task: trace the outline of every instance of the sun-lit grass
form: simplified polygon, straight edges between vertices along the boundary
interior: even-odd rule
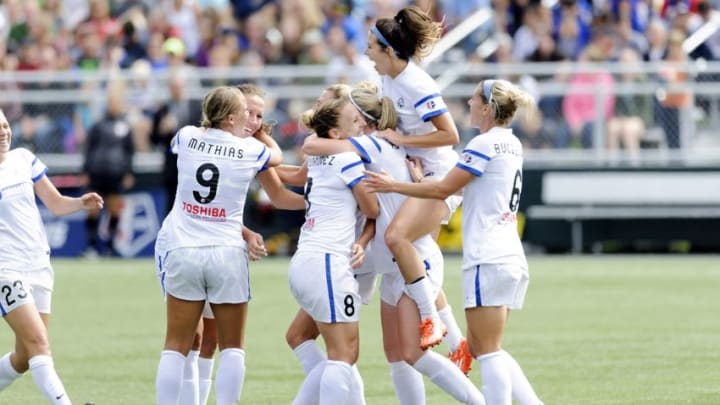
[[[530,257],[531,283],[524,310],[512,313],[504,347],[515,355],[546,405],[577,404],[720,404],[720,293],[720,259],[712,256],[628,256],[582,257]],[[57,368],[75,404],[91,402],[98,404],[153,404],[155,372],[164,336],[164,309],[151,260],[103,261],[55,260],[56,280],[50,335]],[[242,404],[288,404],[301,383],[303,371],[284,342],[285,329],[298,308],[289,293],[286,275],[288,259],[280,258],[252,264],[253,290],[247,340],[247,373]],[[360,369],[364,378],[368,405],[396,403],[381,347],[377,301],[362,311]],[[27,375],[0,394],[0,404],[44,404]],[[458,256],[446,259],[446,291],[460,323],[465,325],[461,308]],[[427,382],[429,404],[453,404],[452,399]],[[12,334],[6,325],[0,333],[1,353],[12,348]],[[470,377],[479,385],[481,379],[476,366]]]

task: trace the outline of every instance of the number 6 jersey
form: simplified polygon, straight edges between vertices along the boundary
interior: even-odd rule
[[[527,263],[517,229],[517,214],[522,186],[523,149],[520,142],[509,128],[494,127],[486,133],[474,137],[464,149],[456,167],[467,171],[475,176],[464,188],[462,228],[463,238],[463,269],[482,264],[496,263],[517,264],[527,269]]]
[[[175,202],[158,235],[158,245],[167,251],[180,247],[214,246],[221,245],[246,246],[241,234],[243,223],[243,214],[247,191],[251,182],[260,169],[264,168],[270,157],[270,153],[264,145],[253,137],[241,138],[219,129],[203,129],[192,126],[186,126],[177,133],[171,144],[171,151],[178,155],[178,183]]]

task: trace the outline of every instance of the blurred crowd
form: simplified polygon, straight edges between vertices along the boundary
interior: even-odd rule
[[[187,93],[194,84],[193,67],[266,66],[280,64],[326,64],[326,82],[357,82],[377,74],[365,54],[368,27],[379,17],[391,16],[408,3],[419,4],[450,30],[477,9],[492,9],[495,16],[445,55],[446,61],[505,63],[509,62],[616,61],[629,65],[639,61],[678,62],[700,58],[711,60],[720,58],[720,34],[714,34],[688,55],[681,47],[686,38],[716,15],[715,0],[492,0],[82,0],[0,0],[0,72],[25,71],[67,71],[128,70],[134,79],[122,86],[103,86],[93,82],[45,81],[19,84],[0,79],[0,91],[24,89],[41,90],[84,90],[107,95],[108,88],[121,95],[125,105],[108,109],[102,96],[85,103],[20,103],[3,96],[0,103],[14,129],[16,144],[39,152],[81,152],[89,131],[109,115],[119,115],[130,126],[135,151],[164,150],[168,137],[181,125],[196,120],[197,105],[189,103]],[[523,119],[516,129],[528,148],[593,147],[593,128],[601,111],[605,114],[607,148],[637,151],[649,125],[661,125],[667,148],[680,147],[680,114],[694,103],[689,93],[668,91],[655,98],[613,93],[612,87],[619,83],[649,80],[641,74],[577,73],[562,71],[552,75],[526,77],[520,81],[538,98],[539,112]],[[271,107],[269,120],[278,121],[276,135],[282,146],[290,148],[298,142],[297,114],[303,109],[290,100]],[[565,95],[544,95],[535,89],[544,81],[565,82],[569,87]],[[688,81],[687,74],[669,66],[652,79],[664,83]],[[579,88],[598,84],[609,90],[599,111],[595,94]],[[456,101],[458,127],[465,130],[465,100]],[[170,79],[158,85],[153,79],[155,72],[168,72]],[[159,85],[169,99],[157,99]]]

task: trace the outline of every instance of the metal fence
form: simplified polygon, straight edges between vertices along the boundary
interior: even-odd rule
[[[527,164],[543,166],[575,164],[601,166],[704,165],[720,163],[720,70],[720,63],[693,62],[686,64],[578,64],[574,63],[510,64],[435,64],[428,69],[443,89],[443,93],[462,136],[461,146],[477,133],[469,126],[467,101],[479,81],[488,78],[506,78],[522,86],[536,97],[538,108],[535,113],[523,114],[514,124],[515,132],[525,143]],[[104,114],[107,98],[107,82],[121,79],[125,84],[125,100],[138,151],[147,155],[137,163],[151,171],[158,167],[157,152],[148,141],[148,121],[157,107],[169,98],[168,84],[170,73],[165,71],[139,76],[130,71],[71,72],[23,72],[0,74],[0,105],[13,126],[14,146],[26,146],[43,155],[51,167],[62,167],[66,172],[79,169],[85,131]],[[296,124],[299,115],[325,89],[326,66],[273,66],[261,68],[205,69],[185,68],[186,96],[199,101],[211,87],[220,84],[255,83],[267,92],[266,118],[277,122],[275,136],[285,149],[292,149],[302,136]]]

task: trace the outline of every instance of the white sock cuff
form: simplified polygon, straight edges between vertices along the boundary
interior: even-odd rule
[[[299,345],[294,348],[293,350],[295,353],[299,353],[304,351],[310,346],[316,346],[317,348],[317,343],[315,339],[311,339],[303,342]]]
[[[244,361],[245,357],[245,352],[243,349],[237,348],[227,348],[219,352],[220,359],[224,356],[232,355],[236,355],[240,356]]]
[[[8,352],[1,358],[0,359],[0,366],[7,374],[13,378],[17,378],[23,374],[17,372],[12,365],[10,358],[12,353],[13,352]]]
[[[183,363],[185,361],[187,357],[181,353],[173,350],[163,350],[161,353],[161,357],[175,357],[179,359],[182,359]]]
[[[198,368],[201,379],[207,375],[207,379],[212,373],[214,362],[214,358],[206,359],[208,358],[198,357]]]
[[[194,361],[198,359],[199,357],[200,351],[198,350],[190,350],[187,356],[187,358]]]
[[[453,316],[452,312],[452,308],[450,304],[447,304],[444,308],[440,309],[438,309],[438,313],[442,316],[446,315],[447,314],[451,316]]]
[[[492,352],[477,356],[476,359],[477,360],[481,362],[484,360],[490,359],[490,358],[498,356],[503,356],[507,353],[502,350],[494,352]]]
[[[352,368],[353,366],[346,362],[338,360],[329,360],[328,358],[326,366],[334,366],[339,367],[346,371],[346,372],[350,373],[352,372]]]
[[[31,370],[37,367],[43,366],[47,365],[54,368],[54,363],[52,357],[48,355],[37,355],[29,359],[29,369]]]

